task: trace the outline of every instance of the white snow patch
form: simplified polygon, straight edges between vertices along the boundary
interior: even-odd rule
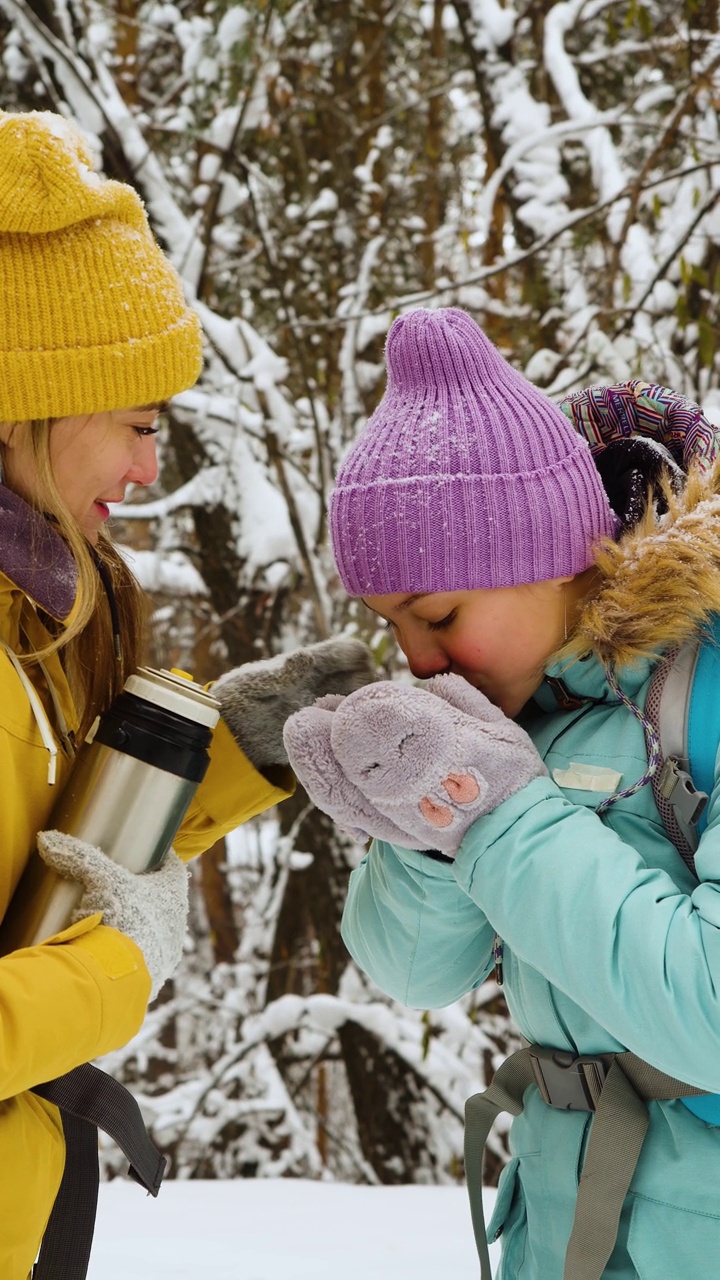
[[[87,1280],[270,1280],[399,1280],[436,1280],[444,1275],[456,1280],[476,1280],[479,1270],[472,1232],[467,1194],[463,1187],[393,1186],[362,1186],[281,1178],[260,1180],[165,1182],[156,1201],[142,1193],[138,1185],[119,1179],[101,1184],[96,1235]],[[486,1219],[496,1198],[494,1190],[485,1191]],[[490,1246],[491,1259],[497,1266],[499,1244]]]

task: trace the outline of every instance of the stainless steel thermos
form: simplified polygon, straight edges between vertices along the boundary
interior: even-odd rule
[[[47,828],[64,831],[101,848],[107,856],[137,874],[156,868],[167,854],[197,787],[207,770],[212,732],[219,718],[219,703],[200,686],[181,673],[143,668],[127,679],[123,691],[97,722],[79,751],[70,776],[46,824]],[[66,928],[82,894],[82,886],[57,875],[33,851],[0,930],[0,954],[35,944]]]

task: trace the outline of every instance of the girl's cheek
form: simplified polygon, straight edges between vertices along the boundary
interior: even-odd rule
[[[481,648],[477,643],[467,642],[466,643],[453,646],[453,652],[451,655],[457,663],[469,669],[478,668],[484,663],[487,663],[491,655],[485,647]]]

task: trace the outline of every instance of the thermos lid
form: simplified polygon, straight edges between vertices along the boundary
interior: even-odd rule
[[[214,728],[219,720],[219,702],[200,685],[183,673],[163,669],[159,670],[143,667],[125,681],[124,690],[129,693],[210,728]]]

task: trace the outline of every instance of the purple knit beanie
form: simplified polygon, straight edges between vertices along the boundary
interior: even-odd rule
[[[388,378],[384,396],[340,468],[330,506],[330,524],[335,563],[346,591],[355,596],[407,592],[430,592],[513,586],[579,573],[593,564],[593,544],[601,537],[614,537],[620,526],[609,505],[589,448],[557,406],[509,365],[471,317],[459,309],[416,310],[400,316],[390,328],[386,348]]]

